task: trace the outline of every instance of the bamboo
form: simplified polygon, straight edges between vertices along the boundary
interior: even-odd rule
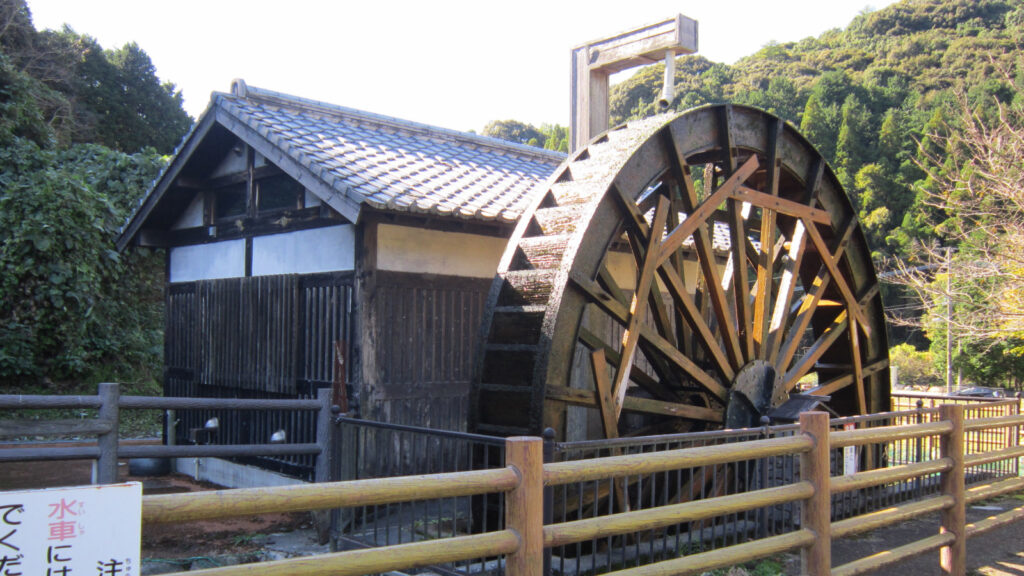
[[[743,512],[755,509],[809,498],[813,493],[813,486],[805,481],[789,485],[665,506],[644,510],[561,523],[544,527],[544,547],[557,547],[593,539],[640,531],[661,528],[684,522],[693,522],[713,517]]]
[[[265,488],[225,490],[207,492],[148,496],[143,498],[143,523],[167,523],[244,516],[256,514],[292,512],[334,508],[378,505],[391,503],[474,495],[510,490],[518,484],[518,475],[510,468],[430,475],[423,475]]]
[[[230,566],[189,572],[190,576],[335,576],[358,576],[426,566],[474,558],[511,553],[518,547],[519,539],[512,531],[506,530],[498,532],[404,544],[386,547],[342,552],[259,563]]]
[[[946,420],[938,422],[918,424],[908,426],[889,426],[837,432],[833,432],[831,436],[831,446],[835,448],[885,442],[904,439],[909,439],[927,436],[946,434],[952,431],[952,424]]]
[[[802,435],[808,436],[814,440],[814,448],[800,456],[800,476],[812,485],[813,493],[801,506],[801,526],[813,532],[815,539],[801,550],[802,573],[814,576],[826,576],[831,568],[831,512],[829,424],[829,415],[824,412],[805,412],[800,415],[799,423]]]
[[[679,576],[698,573],[734,565],[767,557],[811,544],[815,537],[812,531],[803,529],[785,534],[687,556],[610,573],[606,576]]]
[[[543,527],[544,513],[543,506],[544,498],[543,475],[543,442],[540,438],[522,437],[514,437],[506,439],[506,465],[517,473],[520,482],[505,495],[506,527],[518,536],[519,543],[515,551],[506,556],[506,576],[542,576],[544,563]]]
[[[851,576],[868,573],[912,557],[946,546],[955,541],[955,536],[951,534],[939,534],[902,546],[881,552],[837,567],[832,570],[831,576]]]
[[[833,494],[902,481],[922,476],[948,471],[954,465],[950,459],[937,459],[929,461],[872,470],[857,473],[853,475],[836,477],[831,480],[831,490]]]
[[[945,495],[932,497],[921,501],[896,506],[870,513],[856,516],[848,519],[832,523],[832,538],[840,538],[855,535],[891,525],[925,514],[945,509],[953,505],[953,498]]]
[[[966,503],[973,503],[1010,493],[1019,491],[1024,489],[1024,477],[1016,477],[980,486],[975,486],[966,491]]]
[[[951,496],[954,500],[953,505],[943,510],[940,534],[951,534],[955,536],[954,540],[940,549],[940,566],[943,574],[962,576],[966,571],[966,527],[964,452],[964,406],[944,405],[940,407],[941,420],[950,422],[953,427],[951,433],[942,436],[940,447],[941,456],[952,460],[954,464],[952,469],[942,474],[940,480],[940,489],[943,494]]]
[[[544,468],[544,484],[550,486],[635,475],[649,474],[671,470],[690,468],[806,452],[812,448],[814,440],[802,435],[730,444],[691,448],[661,452],[599,458],[583,461],[564,462],[547,464]]]

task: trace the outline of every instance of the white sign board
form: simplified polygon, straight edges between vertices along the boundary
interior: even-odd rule
[[[852,475],[858,472],[857,452],[858,448],[857,446],[849,446],[844,448],[844,475]],[[856,424],[852,423],[844,424],[844,430],[856,430]]]
[[[44,490],[0,492],[0,576],[36,575],[59,576],[89,575],[94,576],[138,576],[141,572],[141,514],[142,488],[139,482],[125,484],[48,489]]]

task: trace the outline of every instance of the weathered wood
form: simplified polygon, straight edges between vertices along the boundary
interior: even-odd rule
[[[219,576],[238,575],[241,571],[250,576],[361,576],[367,574],[385,573],[496,555],[513,553],[519,545],[519,538],[510,529],[483,534],[440,539],[368,549],[300,557],[274,561],[191,571],[189,576]]]
[[[98,387],[98,395],[102,403],[99,409],[98,419],[110,423],[110,430],[97,436],[97,444],[99,451],[99,457],[96,462],[94,484],[112,484],[118,481],[118,443],[119,409],[118,401],[120,393],[118,383],[100,383]]]
[[[627,396],[624,401],[623,410],[629,412],[656,414],[696,420],[720,423],[724,421],[722,409],[707,408],[703,407],[632,396]],[[593,408],[599,408],[592,392],[564,387],[552,387],[547,388],[547,398],[568,403],[568,404]]]
[[[952,430],[940,438],[940,456],[952,460],[953,467],[940,475],[940,493],[953,498],[953,504],[942,512],[940,535],[951,534],[955,539],[940,548],[940,566],[943,574],[962,576],[966,573],[966,559],[967,549],[964,453],[965,444],[964,433],[964,406],[945,404],[940,407],[940,417],[943,421],[951,423]]]
[[[550,463],[545,466],[544,485],[557,485],[634,475],[650,474],[675,469],[692,468],[806,452],[813,447],[812,439],[802,436],[776,438],[739,443],[699,447],[661,452],[600,458],[584,461]]]
[[[639,341],[639,330],[646,316],[649,292],[656,286],[655,275],[657,264],[654,257],[661,239],[661,231],[665,229],[669,208],[669,200],[660,195],[649,237],[645,239],[647,243],[645,249],[646,256],[640,268],[638,283],[631,305],[629,322],[623,335],[623,343],[620,360],[612,388],[616,420],[621,413],[623,400],[626,394],[629,380],[630,367],[633,363],[637,345]]]
[[[800,434],[811,438],[814,444],[811,450],[800,455],[800,476],[802,480],[810,483],[813,489],[812,494],[801,506],[801,528],[814,532],[815,538],[813,542],[801,550],[802,573],[817,576],[826,576],[831,571],[831,503],[830,474],[829,415],[824,412],[805,412],[800,414]]]
[[[802,221],[797,221],[790,236],[787,251],[783,259],[783,272],[779,283],[778,294],[771,316],[768,335],[768,357],[769,362],[777,365],[779,350],[786,332],[790,309],[796,286],[799,279],[798,273],[806,249],[806,230]]]
[[[789,391],[796,387],[800,379],[812,369],[816,361],[829,349],[839,336],[846,332],[849,326],[846,309],[844,310],[816,340],[796,365],[784,374],[782,387],[785,391]]]
[[[835,284],[839,289],[852,319],[856,320],[857,325],[870,337],[872,329],[868,324],[860,305],[859,301],[854,295],[838,268],[838,261],[832,257],[833,252],[829,248],[822,237],[815,224],[803,219],[809,235],[823,262],[827,266]]]
[[[668,54],[677,55],[695,52],[697,48],[697,22],[682,15],[676,17],[621,33],[609,38],[597,40],[575,47],[572,51],[572,72],[570,82],[571,103],[570,136],[570,151],[574,151],[608,128],[608,77],[612,73],[641,65],[654,63]]]
[[[506,576],[541,576],[543,571],[543,504],[544,498],[543,475],[543,442],[540,438],[514,437],[507,439],[505,448],[506,464],[517,476],[519,480],[508,492],[505,497],[505,519],[507,529],[518,535],[519,545],[517,549],[506,557]]]
[[[0,438],[13,438],[31,436],[92,436],[109,433],[112,429],[112,423],[108,421],[91,419],[32,420],[24,419],[22,420],[6,420],[0,421]]]
[[[825,225],[831,225],[832,221],[827,212],[804,204],[769,194],[744,186],[738,186],[731,195],[734,199],[752,204],[773,212],[781,213],[798,218],[801,218]]]
[[[292,485],[280,487],[225,490],[196,493],[147,496],[143,498],[143,523],[172,523],[273,513],[299,512],[313,510],[345,507],[368,506],[482,494],[510,490],[520,482],[516,472],[508,468],[432,475],[409,476],[314,484]]]

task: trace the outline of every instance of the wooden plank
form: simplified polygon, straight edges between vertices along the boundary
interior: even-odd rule
[[[656,265],[655,255],[660,241],[661,232],[665,227],[670,204],[667,198],[661,195],[655,212],[652,226],[647,238],[646,253],[631,306],[629,322],[623,335],[623,342],[620,362],[616,372],[613,387],[613,394],[616,418],[621,411],[622,399],[625,397],[629,379],[629,368],[633,362],[639,337],[639,329],[643,324],[647,309],[649,293],[654,285]]]
[[[630,376],[631,380],[655,396],[667,401],[674,401],[678,399],[677,395],[661,382],[655,379],[635,364],[631,367]],[[603,349],[606,361],[614,366],[618,364],[621,357],[618,351],[607,345],[604,340],[582,326],[578,333],[579,341],[592,350]]]
[[[783,367],[788,367],[810,322],[817,307],[821,303],[821,299],[831,280],[831,276],[826,266],[822,265],[813,282],[811,290],[803,297],[782,348],[781,356],[776,365]],[[857,225],[856,220],[852,218],[845,229],[833,254],[834,260],[838,261],[842,256]]]
[[[724,420],[722,410],[633,396],[626,396],[623,405],[623,411],[678,417],[686,419],[720,423]],[[546,390],[546,398],[588,408],[599,408],[592,391],[564,387],[548,386]]]
[[[858,301],[838,269],[837,261],[832,258],[832,253],[814,224],[803,220],[806,228],[818,252],[828,269],[841,293],[853,320],[862,328],[867,336],[871,336],[872,329],[868,325]]]
[[[605,438],[618,438],[618,415],[612,389],[611,383],[608,378],[606,358],[602,347],[593,351],[590,356],[591,366],[594,376],[597,403],[602,417]]]
[[[711,357],[716,367],[725,379],[731,381],[735,373],[725,353],[718,344],[718,339],[712,332],[702,313],[696,306],[675,269],[667,264],[659,267],[659,274],[671,295],[677,311],[691,328],[699,336],[698,340],[704,349]]]
[[[654,330],[642,325],[638,331],[639,336],[657,352],[681,369],[698,383],[724,401],[728,391],[702,369],[671,345]],[[590,280],[574,275],[569,277],[574,285],[588,295],[593,303],[624,325],[629,317],[628,310],[602,291],[596,283]]]
[[[752,204],[761,208],[826,225],[832,225],[831,217],[823,210],[813,208],[804,204],[761,192],[745,186],[740,186],[731,195],[734,199]]]
[[[798,220],[791,235],[781,278],[778,291],[779,296],[776,300],[771,319],[768,336],[768,359],[771,364],[776,363],[783,338],[796,285],[799,280],[798,273],[805,251],[806,244],[805,227],[802,221]]]
[[[761,250],[756,259],[757,271],[755,290],[753,329],[753,338],[758,359],[766,360],[768,351],[767,342],[771,316],[769,311],[773,300],[774,286],[774,266],[776,250],[777,220],[775,211],[762,207],[760,227],[760,236]],[[778,153],[778,146],[784,125],[778,118],[769,118],[767,131],[766,162],[768,197],[778,199],[780,171]]]
[[[810,371],[814,364],[829,348],[835,341],[849,326],[847,312],[845,309],[818,338],[798,364],[788,371],[783,378],[783,389],[788,392],[796,386],[799,380]]]
[[[859,414],[863,415],[868,413],[865,390],[865,386],[859,338],[859,332],[855,325],[856,321],[852,319],[849,331],[850,343],[850,352],[852,357],[854,385],[856,386],[857,399]]]

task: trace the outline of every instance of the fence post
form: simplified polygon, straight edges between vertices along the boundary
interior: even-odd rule
[[[555,444],[555,429],[548,427],[543,430],[544,447],[543,454],[543,459],[544,463],[554,462]],[[550,486],[544,487],[544,503],[543,520],[544,525],[550,525],[554,523],[554,489]],[[550,548],[544,548],[543,557],[543,574],[547,575],[551,574],[552,552]]]
[[[316,436],[316,444],[320,447],[320,452],[316,457],[314,472],[314,482],[319,483],[328,482],[337,479],[332,477],[334,454],[334,442],[332,442],[334,429],[332,408],[333,392],[331,388],[318,388],[317,393],[317,399],[321,405],[317,413]],[[331,512],[326,510],[312,511],[313,519],[317,534],[318,544],[322,545],[330,543],[331,538]]]
[[[506,465],[514,468],[520,476],[520,484],[505,496],[505,511],[506,527],[518,534],[520,543],[516,551],[506,557],[506,576],[541,576],[543,569],[543,439],[531,437],[511,437],[506,440]]]
[[[97,437],[99,456],[96,466],[95,484],[112,484],[117,482],[118,472],[118,456],[119,402],[119,385],[115,383],[99,383],[98,388],[98,394],[101,404],[98,414],[98,420],[109,422],[111,426],[110,431]]]
[[[811,482],[815,492],[801,507],[801,526],[815,533],[815,543],[801,551],[802,574],[813,576],[826,576],[831,573],[831,516],[829,415],[824,412],[805,412],[800,415],[800,432],[813,438],[814,446],[809,452],[802,454],[800,458],[801,480]]]
[[[943,574],[962,576],[966,571],[966,518],[964,454],[964,408],[959,405],[941,405],[940,416],[943,421],[950,421],[953,425],[952,431],[940,439],[940,457],[951,459],[953,466],[949,471],[942,473],[940,482],[941,492],[952,497],[954,503],[950,508],[943,510],[940,533],[953,533],[957,539],[950,545],[940,549],[940,565]]]

